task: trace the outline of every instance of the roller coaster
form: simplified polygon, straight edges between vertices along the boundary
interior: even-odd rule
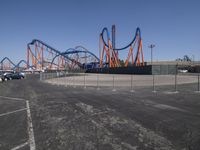
[[[23,60],[19,61],[20,62],[16,64],[7,57],[3,58],[0,62],[0,70],[5,70],[10,71],[14,70],[15,71],[25,70],[28,71],[30,70],[35,71],[54,70],[68,70],[72,69],[72,70],[77,68],[80,69],[87,69],[96,67],[96,66],[99,62],[99,61],[98,57],[88,50],[82,46],[77,46],[74,48],[70,48],[63,52],[61,52],[41,41],[36,39],[35,39],[31,41],[33,42],[28,43],[27,46],[27,61]]]
[[[78,46],[74,48],[70,48],[63,52],[60,51],[54,48],[39,40],[35,39],[32,42],[27,45],[27,62],[28,66],[33,66],[31,67],[35,69],[33,70],[57,70],[74,69],[79,68],[83,69],[87,69],[92,67],[96,67],[94,65],[98,63],[99,61],[98,57],[88,50],[82,46]]]
[[[144,57],[142,48],[142,44],[141,33],[140,28],[137,28],[136,31],[135,35],[133,39],[128,45],[121,48],[116,48],[115,45],[115,35],[116,31],[115,26],[114,24],[112,27],[112,40],[111,42],[110,34],[107,28],[105,28],[103,29],[101,34],[100,35],[100,54],[101,52],[100,61],[100,66],[101,68],[106,67],[112,68],[117,67],[127,67],[128,65],[135,66],[144,66]],[[119,55],[120,51],[123,51],[124,55],[126,50],[128,50],[128,54],[124,64],[121,64],[120,61],[121,61]],[[106,42],[104,37],[105,33],[107,37],[107,42]],[[136,49],[136,54],[134,54],[134,49]]]
[[[116,43],[115,38],[115,25],[112,26],[112,39],[110,38],[110,34],[107,28],[103,28],[102,33],[101,31],[99,43],[100,59],[94,54],[90,51],[82,46],[77,46],[74,48],[70,48],[64,51],[61,51],[54,48],[42,41],[37,39],[33,39],[30,43],[27,44],[27,60],[21,60],[16,64],[7,57],[3,58],[0,62],[0,70],[16,70],[14,71],[23,70],[43,71],[46,70],[70,70],[79,68],[87,70],[87,69],[100,68],[113,68],[117,67],[140,66],[144,66],[144,57],[143,53],[142,46],[141,32],[139,28],[137,28],[133,39],[128,45],[121,48],[116,48],[115,43]],[[125,61],[119,58],[121,52],[127,56]]]

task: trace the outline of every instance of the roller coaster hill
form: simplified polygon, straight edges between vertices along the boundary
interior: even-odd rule
[[[106,69],[107,70],[122,70],[119,72],[122,72],[128,68],[132,67],[136,68],[145,66],[143,53],[142,44],[141,32],[139,28],[137,28],[132,40],[127,46],[120,48],[116,48],[115,36],[116,30],[114,24],[112,27],[112,37],[111,39],[110,34],[107,28],[104,28],[101,33],[99,39],[99,46],[100,56],[99,58],[93,53],[84,47],[82,46],[77,46],[74,48],[70,48],[64,51],[61,51],[54,48],[42,41],[37,39],[32,40],[31,42],[27,44],[27,60],[22,60],[18,62],[20,63],[15,64],[7,57],[3,58],[0,62],[0,70],[31,71],[37,71],[39,72],[47,70],[50,71],[55,71],[81,69],[85,70],[88,72],[100,72],[104,73]],[[120,53],[126,56],[125,60],[120,59]]]

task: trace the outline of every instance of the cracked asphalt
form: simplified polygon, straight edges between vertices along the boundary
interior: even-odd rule
[[[195,86],[192,84],[179,85],[180,93],[167,93],[168,86],[160,86],[158,93],[153,93],[151,87],[136,87],[134,93],[131,93],[129,88],[117,89],[114,93],[110,87],[101,88],[98,90],[94,87],[88,87],[85,89],[82,87],[73,88],[72,86],[65,87],[60,85],[54,85],[39,81],[39,75],[29,76],[23,80],[15,80],[3,83],[0,83],[0,96],[5,96],[21,98],[29,100],[31,111],[35,140],[37,150],[128,150],[200,150],[200,94],[187,89]],[[26,118],[26,111],[2,117],[0,117],[0,149],[5,150],[13,147],[27,141]],[[24,102],[9,101],[0,97],[0,113],[3,113],[23,108]],[[30,149],[27,146],[22,149]]]

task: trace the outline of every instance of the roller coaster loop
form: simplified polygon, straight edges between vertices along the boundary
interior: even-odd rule
[[[129,65],[139,66],[143,66],[144,64],[144,57],[142,47],[142,41],[140,28],[137,28],[136,31],[135,35],[133,39],[128,45],[121,48],[116,48],[114,44],[115,44],[115,26],[113,26],[112,29],[112,43],[111,40],[110,35],[108,29],[106,28],[103,29],[100,35],[100,55],[101,53],[100,60],[100,67],[111,67],[109,68],[118,67],[122,67],[123,63],[122,65],[120,61],[123,60],[119,58],[119,51],[124,51],[125,54],[125,50],[129,49],[125,62],[123,67],[127,67]],[[104,35],[108,36],[107,37],[107,43],[105,40]],[[134,49],[136,49],[136,53],[134,56]]]

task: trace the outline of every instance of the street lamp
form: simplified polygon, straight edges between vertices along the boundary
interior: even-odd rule
[[[155,46],[155,44],[152,44],[148,46],[151,50],[151,66],[153,62],[153,49]]]

